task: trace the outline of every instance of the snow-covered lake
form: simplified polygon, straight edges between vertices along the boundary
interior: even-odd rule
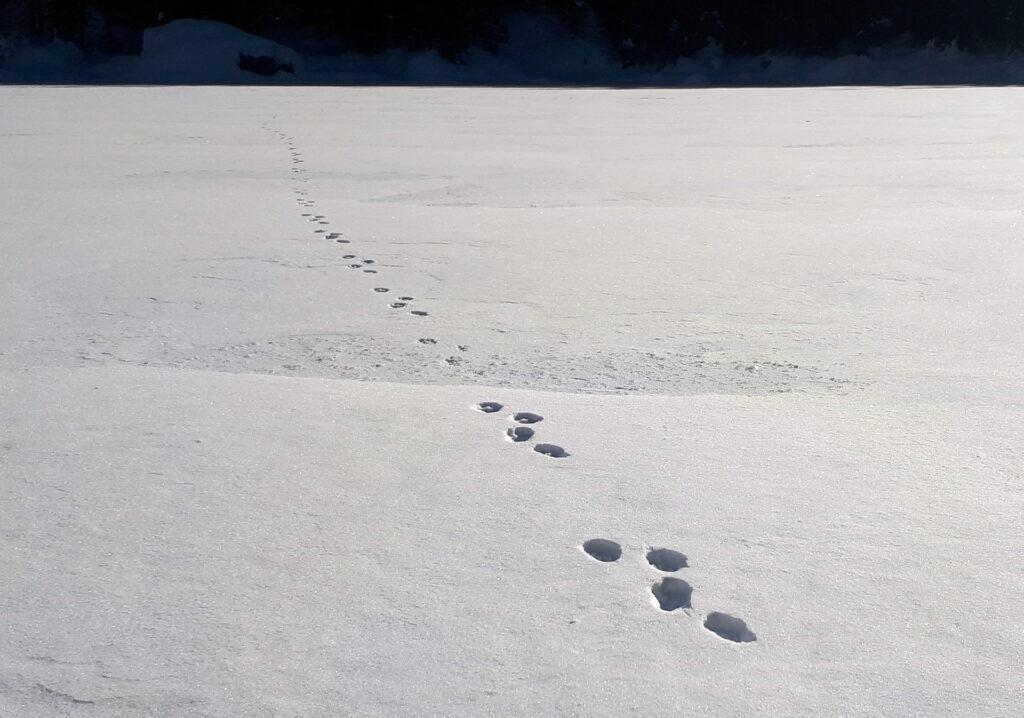
[[[620,90],[404,88],[5,87],[0,87],[0,708],[3,716],[1018,715],[1022,693],[1024,601],[1024,92],[1011,88]]]

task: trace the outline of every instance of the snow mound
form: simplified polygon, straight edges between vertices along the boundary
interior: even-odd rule
[[[268,39],[250,34],[225,23],[200,20],[184,19],[144,31],[142,53],[136,70],[141,79],[160,82],[174,81],[185,82],[255,82],[261,77],[284,73],[287,78],[298,68],[299,56],[294,50]]]

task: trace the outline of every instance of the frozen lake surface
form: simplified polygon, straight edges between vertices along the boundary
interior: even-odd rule
[[[1024,92],[1008,88],[638,90],[0,86],[0,615],[0,713],[13,716],[604,715],[1017,715],[1020,702],[1024,601],[1024,411]]]

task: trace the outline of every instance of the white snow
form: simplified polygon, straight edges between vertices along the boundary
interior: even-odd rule
[[[1015,715],[1019,712],[1024,539],[1022,532],[1024,294],[1022,93],[1016,89],[564,90],[360,88],[0,87],[0,587],[0,716],[609,715]]]

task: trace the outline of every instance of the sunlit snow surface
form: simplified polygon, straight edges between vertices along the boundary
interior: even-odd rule
[[[1016,715],[1019,711],[1024,582],[1021,403],[1024,398],[1024,93],[1015,89],[584,90],[304,88],[2,88],[0,107],[0,714],[13,716],[606,715]]]

